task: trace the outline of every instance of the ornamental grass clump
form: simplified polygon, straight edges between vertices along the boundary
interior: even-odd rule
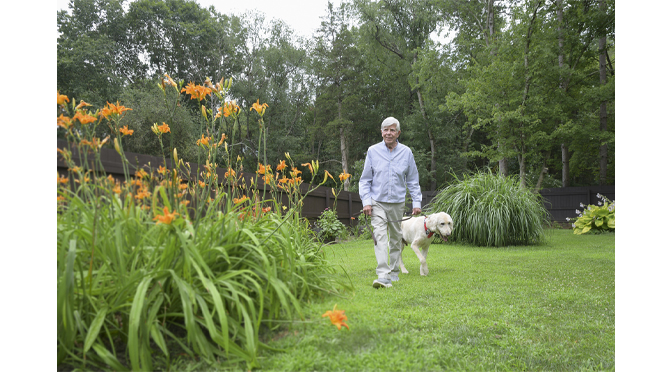
[[[221,115],[202,109],[207,130],[197,144],[205,164],[193,167],[180,159],[174,148],[172,159],[163,159],[163,164],[133,166],[123,153],[124,137],[134,133],[121,123],[127,109],[118,103],[93,112],[85,102],[76,103],[57,92],[58,126],[64,133],[69,145],[58,152],[69,168],[67,173],[57,175],[57,363],[81,370],[169,370],[180,355],[213,364],[227,361],[237,366],[241,363],[252,369],[258,367],[257,352],[266,345],[260,340],[260,332],[277,328],[284,322],[303,317],[302,303],[325,293],[337,293],[351,288],[351,284],[338,282],[334,274],[338,267],[328,263],[320,243],[315,241],[306,221],[299,214],[304,195],[298,190],[303,181],[288,153],[274,174],[270,165],[261,166],[254,179],[243,179],[240,159],[231,159],[221,124]],[[111,142],[121,157],[125,176],[122,180],[106,175],[100,158],[101,148]],[[232,83],[223,81],[207,91],[192,83],[182,91],[201,101],[225,97]],[[268,105],[256,103],[251,114],[258,118],[260,131],[264,128],[263,115]],[[153,126],[157,139],[163,148],[162,136],[170,134],[169,124]],[[233,102],[221,104],[236,121],[242,113]],[[96,127],[107,124],[109,135],[102,140],[96,137]],[[168,75],[159,87],[181,89]],[[223,162],[224,178],[219,179],[217,162]],[[315,180],[319,165],[316,161],[311,176]],[[257,183],[270,196],[261,195]],[[281,193],[289,203],[281,205]]]
[[[544,237],[544,225],[548,223],[548,214],[539,196],[521,187],[518,181],[510,177],[505,177],[489,172],[467,176],[461,181],[454,175],[456,182],[442,189],[431,202],[429,207],[430,213],[443,212],[450,214],[453,219],[455,227],[450,239],[454,241],[483,246],[499,247],[510,245],[523,245],[536,244],[542,241]]]

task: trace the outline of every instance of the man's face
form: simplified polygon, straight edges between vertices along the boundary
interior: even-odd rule
[[[399,137],[400,133],[401,132],[396,129],[397,128],[396,124],[392,124],[392,125],[384,127],[381,132],[382,132],[382,137],[384,141],[387,146],[393,146],[396,142],[397,138]]]

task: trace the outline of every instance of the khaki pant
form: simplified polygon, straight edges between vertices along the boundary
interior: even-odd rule
[[[377,262],[376,273],[379,279],[390,279],[390,273],[397,277],[399,273],[399,260],[402,248],[402,241],[401,222],[387,222],[390,221],[399,221],[403,218],[403,214],[405,203],[386,203],[373,200],[371,220],[374,235],[377,241],[374,250]]]

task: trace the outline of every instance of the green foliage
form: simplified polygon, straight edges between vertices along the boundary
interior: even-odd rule
[[[593,233],[614,232],[615,230],[615,201],[611,201],[603,195],[597,194],[597,197],[603,201],[598,202],[598,206],[592,205],[584,206],[581,202],[580,206],[585,209],[582,211],[577,210],[578,217],[573,220],[574,222],[572,225],[574,234],[581,235],[589,232]],[[569,217],[567,221],[573,221]]]
[[[347,229],[345,225],[338,220],[337,216],[335,211],[327,207],[322,213],[318,219],[316,225],[319,229],[318,237],[323,241],[327,242],[332,241],[341,236],[345,233],[347,233]]]
[[[544,207],[540,197],[521,187],[513,177],[505,177],[489,172],[467,176],[461,181],[454,175],[457,182],[442,189],[432,201],[429,207],[430,214],[442,211],[450,214],[453,219],[455,228],[450,238],[455,241],[484,246],[500,247],[510,245],[519,245],[538,244],[544,240],[544,226],[548,220],[548,213]]]
[[[371,239],[371,218],[364,213],[360,213],[357,218],[355,226],[353,226],[351,234],[356,239]]]
[[[248,370],[260,366],[257,355],[264,342],[259,339],[260,332],[277,328],[282,322],[303,317],[303,303],[326,293],[337,293],[352,287],[333,276],[337,268],[328,263],[321,246],[297,211],[303,200],[314,188],[302,194],[299,187],[303,181],[294,170],[295,166],[288,153],[273,175],[270,164],[262,167],[250,183],[232,168],[239,169],[239,160],[233,160],[223,133],[219,142],[202,132],[199,150],[205,161],[198,172],[171,150],[161,165],[134,164],[126,158],[123,148],[126,137],[136,133],[121,124],[133,109],[111,103],[98,110],[91,110],[60,93],[57,97],[60,128],[69,144],[58,152],[68,168],[67,173],[58,176],[57,249],[57,364],[85,370],[110,368],[116,370],[172,370],[176,355],[184,354],[210,364],[220,361],[245,365]],[[101,158],[101,147],[109,140],[122,159],[124,180],[106,176]],[[203,106],[203,114],[209,129],[207,134],[217,135],[218,117]],[[154,124],[151,129],[162,148],[171,126]],[[231,80],[212,88],[212,94],[222,100],[230,88]],[[170,123],[178,122],[170,108],[179,106],[180,96],[175,95],[166,107]],[[169,78],[159,84],[162,91],[179,90],[179,86]],[[264,111],[260,107],[256,113],[260,132],[264,129]],[[111,135],[101,140],[96,134],[107,126]],[[219,179],[223,169],[216,170],[216,159],[222,159],[226,173]],[[230,105],[232,118],[238,119],[241,108]],[[192,97],[205,87],[190,86]],[[280,189],[290,202],[281,206]],[[313,162],[313,180],[320,164]],[[150,109],[142,115],[153,116]],[[283,182],[275,180],[282,174]]]
[[[70,3],[70,12],[58,12],[57,90],[98,106],[122,100],[138,114],[147,102],[138,92],[138,86],[165,73],[183,77],[186,83],[224,76],[236,76],[236,85],[230,92],[230,99],[248,107],[258,99],[269,104],[266,129],[259,135],[255,116],[244,114],[234,128],[230,119],[223,130],[231,140],[231,151],[242,158],[241,164],[248,173],[256,169],[256,155],[262,152],[258,135],[262,137],[267,156],[263,163],[277,163],[289,150],[300,164],[316,158],[332,173],[352,172],[353,164],[364,158],[367,147],[380,140],[379,123],[389,115],[402,121],[401,142],[413,148],[423,189],[431,190],[450,180],[449,172],[466,173],[506,159],[509,173],[518,172],[522,180],[536,181],[546,168],[549,179],[562,180],[561,143],[570,151],[568,186],[614,182],[615,2],[565,0],[563,22],[558,21],[559,5],[553,2],[497,2],[485,7],[477,2],[421,1],[352,1],[324,9],[323,24],[309,40],[301,37],[280,21],[266,20],[260,11],[239,15],[219,14],[214,7],[205,8],[190,0],[115,0],[78,0]],[[188,123],[199,123],[200,105],[188,99],[175,114],[173,144],[164,146],[168,151],[176,146],[186,160],[197,153]],[[156,141],[142,142],[141,116],[128,123],[138,136],[127,141],[129,149],[156,152]],[[607,64],[606,82],[599,81],[599,39],[606,36]],[[607,146],[606,179],[601,179],[600,147]],[[599,104],[606,101],[607,123],[600,127]],[[435,35],[451,36],[449,44],[439,45]],[[191,143],[190,149],[177,139]]]

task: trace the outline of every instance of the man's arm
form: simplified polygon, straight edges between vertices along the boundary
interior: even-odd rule
[[[419,173],[412,153],[411,151],[410,156],[409,167],[408,174],[406,178],[406,186],[408,189],[411,196],[413,208],[412,214],[417,215],[421,213],[421,207],[422,195],[421,190],[419,184]]]
[[[370,193],[373,177],[373,170],[369,154],[370,150],[366,155],[363,171],[359,181],[359,191],[360,197],[362,201],[364,214],[370,216],[372,208],[371,205],[372,203]]]

